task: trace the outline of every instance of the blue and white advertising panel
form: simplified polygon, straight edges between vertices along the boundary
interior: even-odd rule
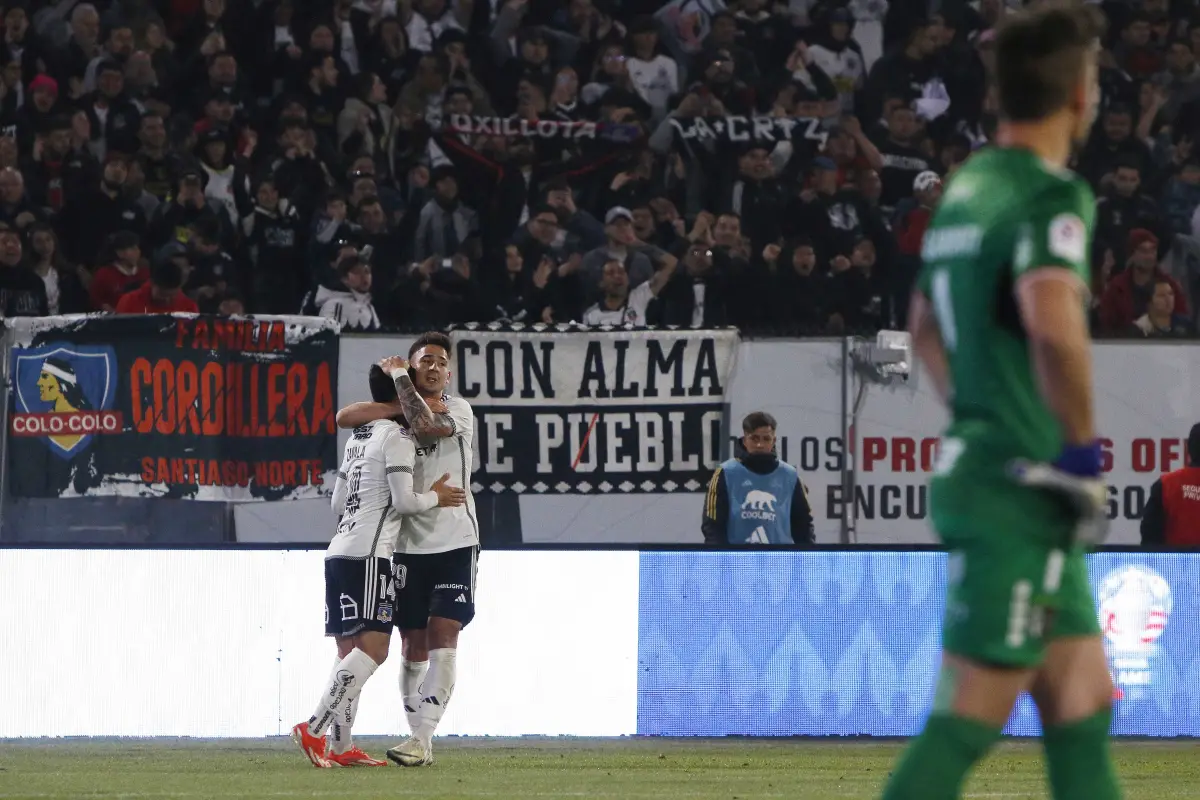
[[[641,554],[639,616],[638,734],[656,735],[840,735],[904,736],[916,733],[930,707],[939,659],[940,621],[945,598],[945,553],[852,552],[674,552]],[[1122,736],[1200,736],[1200,555],[1108,553],[1090,556],[1089,569],[1117,694],[1113,732]],[[1024,697],[1010,721],[1007,733],[1028,736],[1039,734],[1035,707]]]
[[[439,733],[449,735],[909,735],[918,731],[931,702],[938,661],[946,557],[935,552],[653,552],[485,552],[480,561],[477,616],[461,638],[457,686]],[[323,551],[132,551],[0,550],[0,674],[17,687],[0,722],[0,737],[79,736],[259,737],[285,734],[292,724],[308,717],[334,658],[333,643],[323,636]],[[1200,736],[1200,554],[1102,554],[1088,563],[1117,692],[1114,733],[1143,736]],[[397,689],[398,645],[364,690],[355,732],[399,735],[406,730]],[[1034,736],[1038,730],[1033,706],[1020,705],[1007,732]],[[48,635],[60,618],[65,635]]]

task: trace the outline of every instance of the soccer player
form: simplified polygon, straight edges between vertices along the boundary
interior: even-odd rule
[[[1109,749],[1112,688],[1082,551],[1106,532],[1105,496],[1093,411],[1087,308],[1090,237],[1096,202],[1087,184],[1065,168],[1074,146],[1085,140],[1097,106],[1098,24],[1082,4],[1042,3],[1006,18],[996,37],[996,79],[1002,115],[995,147],[976,153],[951,179],[923,243],[923,265],[911,306],[910,328],[916,351],[952,413],[930,484],[930,517],[950,552],[942,668],[931,715],[898,764],[883,793],[884,800],[949,800],[958,797],[967,773],[997,741],[1019,695],[1028,690],[1039,709],[1052,796],[1058,800],[1113,800],[1121,795]]]
[[[464,506],[440,508],[406,518],[394,562],[398,590],[396,624],[402,634],[404,659],[401,672],[401,692],[412,736],[387,752],[388,758],[404,766],[425,766],[433,764],[431,741],[452,694],[456,677],[456,653],[459,634],[475,615],[475,583],[479,541],[473,498],[468,492]],[[468,401],[444,393],[450,376],[450,339],[442,333],[422,334],[410,348],[408,361],[395,356],[379,363],[394,378],[399,405],[419,443],[415,485],[420,488],[437,475],[449,474],[466,486],[472,471],[474,414]],[[340,411],[336,420],[344,428],[396,411],[385,404],[355,404]]]
[[[449,486],[446,474],[421,495],[412,493],[416,446],[401,424],[401,417],[372,421],[356,429],[346,445],[331,504],[340,521],[325,558],[326,599],[325,608],[326,635],[336,638],[338,659],[311,719],[293,726],[292,738],[315,766],[384,766],[387,762],[371,758],[352,744],[351,733],[358,696],[368,679],[387,658],[397,593],[390,559],[399,536],[403,515],[420,513],[436,507],[461,507],[468,496],[464,489]],[[370,369],[369,382],[373,399],[384,404],[397,400],[394,381],[377,365]],[[325,731],[332,725],[333,740],[330,752],[326,753]]]

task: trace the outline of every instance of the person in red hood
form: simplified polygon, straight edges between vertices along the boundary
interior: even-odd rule
[[[198,305],[180,291],[184,283],[183,271],[174,261],[166,260],[156,265],[151,275],[151,279],[139,288],[122,296],[116,306],[116,314],[150,314],[179,312],[184,313],[198,313]]]
[[[1174,314],[1188,316],[1186,295],[1181,285],[1157,266],[1158,237],[1143,227],[1130,231],[1127,248],[1128,256],[1126,268],[1109,281],[1100,302],[1099,317],[1102,332],[1117,335],[1124,333],[1140,317],[1145,314],[1154,293],[1155,284],[1159,282],[1170,283],[1174,294]]]

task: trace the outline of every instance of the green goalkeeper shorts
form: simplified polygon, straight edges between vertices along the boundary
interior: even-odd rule
[[[939,502],[952,487],[939,486],[936,478],[930,497],[932,523],[949,551],[947,601],[943,629],[943,650],[979,663],[1029,668],[1040,665],[1047,642],[1055,638],[1100,635],[1100,630],[1082,547],[1070,545],[1072,522],[1046,493],[1012,485],[974,486],[952,501]]]

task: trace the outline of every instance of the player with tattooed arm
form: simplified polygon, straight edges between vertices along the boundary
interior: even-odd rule
[[[396,624],[404,641],[401,690],[411,737],[387,752],[389,758],[404,766],[423,766],[433,764],[431,740],[450,699],[455,683],[458,636],[475,614],[475,587],[479,537],[473,497],[468,491],[465,504],[455,508],[437,508],[406,518],[394,555],[397,595]],[[400,411],[409,422],[411,435],[417,440],[417,467],[413,478],[419,491],[446,474],[458,485],[467,486],[472,472],[474,415],[469,402],[445,393],[450,376],[450,339],[437,332],[421,335],[410,348],[407,360],[397,357],[385,359],[378,365],[394,378],[398,398],[396,404],[358,403],[341,410],[336,418],[340,427],[356,426]]]
[[[387,762],[371,758],[352,743],[351,732],[362,687],[387,657],[397,597],[391,560],[400,533],[402,517],[438,508],[462,507],[468,496],[464,489],[448,486],[449,475],[414,494],[414,475],[417,448],[393,402],[393,414],[356,428],[346,445],[334,488],[332,507],[339,521],[325,557],[325,634],[336,639],[338,659],[311,718],[293,727],[292,738],[315,766],[384,766]],[[368,375],[372,397],[386,405],[397,397],[393,381],[379,366],[372,366]],[[324,736],[328,729],[332,733],[329,743]]]

